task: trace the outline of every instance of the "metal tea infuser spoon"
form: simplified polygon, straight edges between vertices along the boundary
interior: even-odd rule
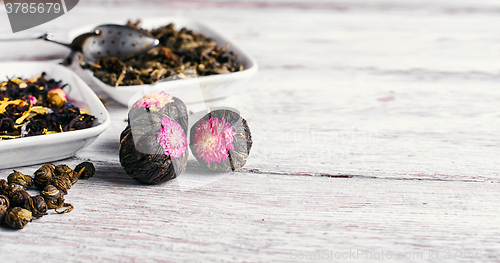
[[[98,26],[91,32],[77,36],[70,44],[60,42],[53,40],[49,34],[45,34],[35,39],[42,39],[70,48],[71,52],[62,64],[67,65],[71,64],[72,58],[76,52],[80,52],[83,56],[85,60],[94,63],[102,56],[113,56],[118,58],[123,61],[133,58],[145,52],[159,44],[159,40],[149,35],[145,32],[139,29],[127,26],[111,24],[107,24]]]

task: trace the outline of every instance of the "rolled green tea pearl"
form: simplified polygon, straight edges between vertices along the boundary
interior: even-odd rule
[[[41,193],[41,195],[44,199],[48,208],[51,209],[57,209],[63,206],[64,202],[64,198],[62,193],[59,189],[52,185],[47,185]]]
[[[20,172],[16,170],[14,170],[14,172],[10,174],[7,178],[7,180],[9,184],[13,183],[18,184],[22,186],[26,189],[32,186],[33,184],[33,179],[31,176],[23,174]]]
[[[12,228],[19,229],[21,229],[25,227],[27,223],[32,221],[33,217],[32,218],[32,214],[29,210],[19,207],[15,207],[10,210],[7,213],[4,218],[5,223]]]
[[[44,198],[40,195],[36,195],[38,196],[34,196],[29,199],[29,206],[28,210],[30,210],[31,211],[34,218],[38,218],[44,216],[42,215],[47,215],[47,212],[48,208]]]
[[[64,194],[67,194],[69,189],[71,188],[71,183],[69,179],[67,177],[63,176],[54,176],[48,181],[48,185],[52,185],[56,187],[58,189]]]
[[[0,207],[0,222],[3,222],[3,220],[5,216],[7,213],[7,209],[4,207]]]
[[[14,192],[11,197],[10,200],[12,207],[21,207],[27,209],[29,208],[29,201],[31,196],[29,194],[26,190],[21,190]]]
[[[11,183],[13,184],[9,184],[4,190],[3,195],[8,196],[6,197],[11,198],[14,193],[21,190],[25,190],[23,186],[17,184]]]
[[[1,195],[0,196],[0,207],[5,207],[7,209],[9,208],[10,204],[9,198],[7,196]]]
[[[4,179],[0,179],[0,195],[3,194],[4,189],[8,186],[8,182]]]
[[[92,177],[95,173],[95,169],[94,165],[90,162],[83,162],[81,163],[75,167],[74,171],[75,171],[80,179],[88,179]]]
[[[74,172],[71,168],[64,164],[61,165],[59,165],[55,166],[55,170],[54,171],[56,176],[63,176],[67,178],[68,178],[72,185],[78,181],[78,174]]]
[[[10,206],[10,203],[8,197],[4,196],[5,195],[0,195],[0,223],[2,222],[5,215]]]
[[[41,190],[44,189],[47,184],[48,180],[54,175],[55,166],[52,164],[45,164],[37,170],[34,175],[34,184],[37,188]]]

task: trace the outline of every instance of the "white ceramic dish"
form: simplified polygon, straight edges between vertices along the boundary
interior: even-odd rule
[[[0,169],[50,162],[74,156],[77,151],[91,144],[110,124],[110,117],[107,111],[97,96],[86,83],[82,80],[72,71],[62,66],[53,63],[41,62],[13,62],[9,63],[0,63],[0,76],[31,78],[44,72],[47,72],[47,78],[53,78],[69,84],[64,89],[67,93],[69,102],[73,103],[78,107],[87,111],[96,117],[93,127],[85,129],[60,133],[5,140],[0,141]],[[4,82],[5,77],[0,79]]]
[[[229,50],[235,53],[240,61],[244,66],[246,70],[232,73],[199,77],[194,80],[190,79],[179,80],[157,83],[154,88],[156,90],[163,90],[182,99],[187,105],[206,101],[210,101],[226,97],[245,87],[246,81],[256,73],[258,69],[257,63],[253,58],[234,43],[208,27],[198,22],[181,18],[148,18],[142,20],[141,26],[146,29],[151,29],[166,25],[173,22],[177,30],[185,27],[198,33],[202,33],[216,41],[217,45],[224,46],[228,43],[231,43]],[[144,89],[150,89],[152,85],[143,85],[114,87],[106,84],[94,77],[90,70],[79,70],[73,64],[73,68],[77,73],[86,75],[85,79],[91,78],[94,84],[110,95],[113,99],[124,105],[128,105],[130,100],[134,94]],[[68,32],[71,39],[83,33],[90,31],[98,25],[91,25]],[[127,21],[115,21],[110,23],[125,24]],[[191,88],[183,88],[186,85]],[[201,98],[198,94],[202,94]]]

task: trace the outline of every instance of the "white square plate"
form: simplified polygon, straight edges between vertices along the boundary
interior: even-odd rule
[[[109,114],[97,96],[87,84],[72,71],[64,67],[54,63],[40,62],[10,62],[8,63],[0,63],[0,80],[4,82],[5,76],[11,77],[31,78],[44,72],[48,73],[45,78],[59,80],[69,85],[63,89],[67,92],[69,102],[95,116],[94,126],[90,128],[59,133],[35,136],[0,141],[0,169],[50,162],[74,156],[77,151],[91,144],[110,124],[110,118]]]

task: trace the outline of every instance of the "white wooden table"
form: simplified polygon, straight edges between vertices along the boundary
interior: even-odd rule
[[[500,3],[486,0],[438,1],[284,1],[258,2],[234,1],[148,2],[139,5],[134,1],[85,1],[65,16],[36,28],[29,32],[63,32],[77,26],[120,19],[165,15],[184,16],[203,21],[235,41],[258,60],[259,71],[247,88],[217,104],[238,109],[250,125],[255,142],[245,169],[222,175],[203,175],[195,160],[189,161],[187,173],[165,184],[153,186],[141,185],[126,175],[118,160],[119,135],[126,125],[127,110],[94,87],[96,92],[107,100],[112,124],[91,146],[73,158],[57,162],[74,166],[84,160],[91,160],[98,170],[91,180],[77,182],[65,199],[76,207],[71,213],[59,215],[52,211],[20,231],[0,227],[0,262],[167,262],[194,261],[309,262],[313,260],[329,262],[351,261],[452,262],[500,262],[499,119],[500,81]],[[33,173],[39,166],[19,167],[22,172]],[[11,170],[0,170],[0,178],[6,178]],[[0,9],[0,21],[6,21],[6,13]],[[1,24],[0,29],[7,33],[9,25]]]

